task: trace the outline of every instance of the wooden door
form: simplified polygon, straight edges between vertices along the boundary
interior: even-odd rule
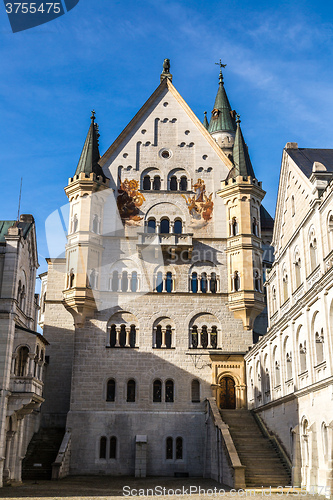
[[[235,383],[233,379],[230,377],[225,377],[221,379],[220,388],[220,408],[223,409],[235,409],[236,407],[235,387]]]

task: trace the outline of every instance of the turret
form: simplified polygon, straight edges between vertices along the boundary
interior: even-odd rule
[[[236,318],[242,318],[244,329],[249,330],[253,329],[253,323],[258,314],[265,308],[265,302],[263,288],[262,263],[262,250],[260,210],[262,200],[265,194],[260,182],[256,180],[248,151],[240,127],[240,121],[238,116],[234,150],[234,161],[235,165],[224,182],[222,181],[221,189],[217,194],[222,197],[226,206],[227,222],[227,246],[226,250],[228,271],[228,301],[229,307],[234,313]]]
[[[70,217],[66,251],[66,263],[67,267],[65,289],[63,293],[65,307],[71,312],[76,326],[82,326],[86,318],[92,315],[96,307],[94,291],[98,288],[99,280],[98,270],[100,266],[102,251],[101,226],[103,218],[103,209],[104,201],[109,185],[109,180],[104,174],[102,169],[98,163],[100,157],[98,139],[99,135],[94,112],[92,112],[91,123],[74,177],[70,178],[65,191],[70,203]]]
[[[231,108],[224,86],[222,70],[226,65],[223,65],[220,60],[219,86],[215,101],[214,106],[208,128],[209,132],[227,156],[232,157],[232,149],[234,144],[236,127],[235,120],[235,113]]]

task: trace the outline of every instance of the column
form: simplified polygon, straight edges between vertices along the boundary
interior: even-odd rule
[[[156,339],[157,327],[155,327],[157,326],[153,327],[153,348],[156,348],[157,346]]]
[[[27,376],[32,377],[33,377],[34,373],[34,364],[35,354],[33,353],[29,353],[28,356],[29,362],[28,367],[28,371]]]
[[[6,434],[6,446],[5,457],[3,474],[3,478],[5,479],[9,479],[10,477],[10,466],[11,450],[12,440],[15,433],[16,432],[10,431],[9,430]]]
[[[174,348],[175,346],[175,329],[173,326],[171,329],[171,347]]]
[[[162,344],[161,346],[162,348],[166,348],[166,328],[162,328]]]
[[[118,288],[117,292],[121,292],[122,290],[122,273],[119,273],[118,276]]]
[[[162,292],[166,292],[167,288],[166,273],[164,273],[163,276],[162,291]]]
[[[106,347],[111,347],[111,328],[110,325],[107,329]]]
[[[198,344],[197,348],[202,348],[202,343],[201,339],[202,329],[199,329],[198,327]]]
[[[126,335],[126,347],[130,347],[130,337],[131,327],[127,326],[125,327]]]
[[[207,332],[208,340],[207,338],[208,345],[207,343],[207,348],[210,349],[212,348],[211,337],[212,329],[210,328],[209,330],[207,326]]]
[[[17,354],[13,354],[12,358],[11,373],[14,374],[15,374],[15,367],[17,356]]]
[[[127,277],[128,281],[127,288],[127,292],[131,292],[132,275],[132,273],[129,273],[128,271]]]
[[[120,326],[116,326],[116,342],[115,347],[120,347],[120,336],[121,328]]]
[[[135,326],[135,348],[138,348],[139,346],[138,340],[139,338],[139,327],[137,326]]]

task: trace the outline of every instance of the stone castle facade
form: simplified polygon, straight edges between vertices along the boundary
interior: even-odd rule
[[[261,204],[265,193],[255,176],[238,118],[231,108],[224,87],[222,71],[211,120],[199,121],[172,84],[172,77],[167,66],[162,73],[160,85],[103,156],[99,156],[98,131],[94,114],[76,171],[65,189],[70,205],[70,218],[65,258],[50,259],[47,275],[42,276],[43,317],[44,333],[50,344],[42,418],[43,427],[66,427],[66,449],[70,449],[69,473],[109,474],[214,476],[207,446],[207,400],[214,397],[220,408],[246,408],[246,380],[244,356],[265,323],[264,267],[271,264],[263,254],[271,242],[273,221]]]

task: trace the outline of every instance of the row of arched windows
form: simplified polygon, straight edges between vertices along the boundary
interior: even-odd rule
[[[148,174],[143,177],[142,184],[142,190],[148,191],[152,190],[156,191],[161,190],[161,176],[157,175],[152,176]],[[168,190],[173,191],[188,191],[188,178],[184,175],[179,178],[175,175],[170,177],[168,184]]]
[[[112,348],[117,347],[129,347],[134,348],[136,345],[136,325],[128,325],[122,324],[118,325],[114,324],[111,324],[108,329],[108,339],[107,346]]]
[[[95,213],[92,219],[91,231],[97,234],[100,234],[100,229],[101,221],[100,217],[96,214]],[[74,233],[78,231],[78,224],[79,220],[77,214],[74,214],[74,215],[71,220],[71,222],[70,233]]]
[[[167,379],[164,384],[160,379],[154,379],[153,384],[152,399],[153,403],[160,403],[163,401],[167,403],[174,403],[174,383],[172,379]],[[106,401],[111,402],[115,402],[116,398],[116,379],[109,379],[106,388]],[[136,402],[136,383],[134,379],[130,379],[127,383],[126,394],[126,402]],[[195,378],[191,383],[191,399],[192,403],[200,403],[200,382]]]
[[[173,437],[167,437],[165,444],[165,460],[183,460],[183,438],[178,436],[175,440]],[[99,444],[99,458],[103,460],[110,459],[117,459],[117,439],[115,436],[111,436],[109,440],[106,436],[101,436]]]
[[[170,232],[173,234],[182,234],[183,228],[183,224],[182,220],[178,218],[173,221],[166,217],[165,217],[158,221],[154,218],[149,218],[146,224],[146,231],[149,233],[170,234]]]
[[[239,233],[239,229],[238,218],[236,217],[232,217],[232,218],[229,222],[230,232],[230,236],[237,236]],[[259,223],[256,217],[252,217],[252,234],[256,236],[259,236]]]
[[[13,357],[13,361],[12,372],[17,376],[23,377],[28,375],[40,379],[42,378],[42,367],[44,363],[44,359],[45,355],[44,350],[39,348],[39,346],[36,347],[36,351],[33,355],[29,355],[29,349],[27,346],[23,346],[18,349],[16,353]]]

